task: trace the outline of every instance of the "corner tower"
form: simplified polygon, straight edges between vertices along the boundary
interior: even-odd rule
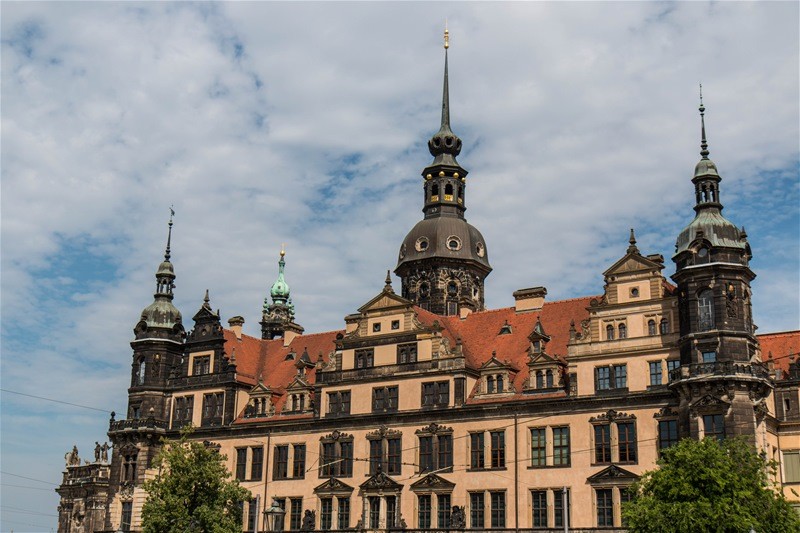
[[[440,129],[427,143],[434,161],[422,171],[424,196],[423,217],[406,236],[401,246],[395,272],[402,280],[402,295],[421,307],[441,315],[457,315],[464,312],[482,310],[484,306],[484,280],[491,271],[486,244],[480,232],[466,221],[464,214],[466,209],[465,196],[467,170],[457,162],[456,157],[461,151],[462,141],[450,128],[448,64],[449,33],[446,28],[444,36],[445,59],[441,123]]]
[[[767,371],[762,365],[751,312],[751,283],[755,275],[749,267],[751,251],[744,228],[740,229],[721,214],[720,184],[721,179],[716,166],[709,158],[701,91],[699,112],[701,117],[701,160],[696,166],[692,180],[695,190],[695,218],[678,236],[675,255],[676,272],[671,278],[677,283],[678,293],[681,366],[670,379],[671,386],[679,392],[685,432],[695,438],[712,435],[730,437],[741,435],[754,436],[766,410],[764,402],[771,387]]]

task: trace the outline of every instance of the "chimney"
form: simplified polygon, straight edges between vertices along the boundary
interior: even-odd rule
[[[538,311],[542,309],[547,292],[547,288],[539,286],[541,287],[536,287],[518,290],[513,292],[513,295],[515,299],[515,308],[516,312]]]
[[[228,320],[229,328],[235,335],[238,340],[241,340],[242,336],[242,327],[245,322],[244,318],[240,316],[234,316]]]

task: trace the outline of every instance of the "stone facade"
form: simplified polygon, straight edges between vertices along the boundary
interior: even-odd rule
[[[175,272],[168,251],[157,271],[156,297],[134,328],[128,415],[110,420],[111,455],[83,465],[71,451],[60,489],[59,532],[141,531],[142,483],[157,474],[152,465],[161,437],[176,437],[187,423],[196,427],[192,437],[218,445],[233,476],[255,497],[244,504],[243,531],[290,530],[489,529],[562,531],[565,518],[573,531],[622,531],[621,509],[628,486],[655,465],[660,450],[684,438],[745,436],[781,466],[774,484],[792,501],[800,502],[792,484],[800,484],[800,363],[794,360],[800,348],[800,331],[757,336],[750,307],[752,273],[746,234],[721,216],[720,177],[709,156],[703,127],[701,161],[695,171],[696,217],[677,238],[674,285],[664,277],[664,257],[640,252],[633,230],[619,259],[605,271],[603,291],[581,298],[549,301],[544,286],[514,291],[515,306],[487,311],[484,306],[484,280],[491,271],[483,235],[464,219],[466,172],[456,160],[463,142],[451,131],[446,69],[441,127],[428,144],[435,161],[423,170],[424,216],[403,241],[395,271],[403,283],[398,295],[388,279],[374,297],[345,318],[342,330],[307,334],[295,322],[282,252],[277,279],[261,313],[262,338],[242,334],[243,317],[232,317],[225,328],[207,293],[187,334],[171,299]]]

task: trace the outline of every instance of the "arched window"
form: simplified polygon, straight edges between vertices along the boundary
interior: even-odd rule
[[[137,375],[137,384],[140,385],[144,384],[145,380],[146,372],[146,361],[144,357],[141,357],[139,360]]]
[[[553,374],[552,370],[547,370],[546,373],[546,387],[551,389],[554,385],[553,384]]]
[[[447,286],[447,292],[448,296],[456,296],[458,292],[458,286],[456,282],[454,281],[450,281]]]
[[[703,331],[713,329],[715,324],[714,317],[714,309],[713,294],[710,289],[705,289],[698,294],[698,330]]]
[[[493,393],[495,390],[495,381],[493,376],[488,376],[487,379],[487,393]]]
[[[498,375],[496,379],[496,382],[497,392],[500,393],[504,391],[504,381],[502,376]]]
[[[651,336],[655,336],[657,332],[655,320],[649,320],[648,323],[648,335]]]
[[[621,322],[618,327],[619,335],[619,339],[623,339],[627,338],[627,328],[625,324]]]
[[[445,185],[445,194],[446,196],[450,196],[452,200],[453,190],[453,185],[449,183]]]
[[[431,194],[434,196],[438,196],[439,194],[439,185],[435,183],[434,183],[431,188]]]
[[[670,331],[669,322],[667,318],[662,318],[660,322],[660,334],[665,335],[669,333],[670,333]]]
[[[544,378],[543,374],[541,370],[540,370],[536,372],[536,389],[540,389],[544,388]]]
[[[607,340],[614,340],[614,329],[613,325],[608,324],[606,328],[606,336]]]

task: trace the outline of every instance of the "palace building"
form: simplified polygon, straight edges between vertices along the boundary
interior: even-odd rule
[[[465,218],[467,172],[457,160],[463,141],[451,130],[446,43],[441,127],[427,143],[434,160],[422,170],[423,217],[401,242],[395,272],[402,282],[396,290],[388,276],[373,298],[345,317],[342,330],[308,334],[297,322],[285,270],[292,268],[281,251],[277,277],[260,313],[261,339],[242,334],[242,316],[223,320],[206,295],[188,325],[172,302],[175,274],[170,252],[171,218],[165,256],[156,272],[156,294],[133,328],[128,412],[109,421],[110,456],[84,462],[69,453],[60,488],[59,532],[141,531],[142,482],[157,475],[152,463],[163,437],[176,437],[187,423],[196,428],[191,437],[218,446],[233,476],[255,497],[243,505],[242,532],[293,530],[486,529],[563,531],[624,530],[620,508],[629,496],[625,488],[654,466],[661,450],[684,438],[744,436],[781,465],[774,484],[792,501],[800,502],[793,488],[800,479],[800,331],[757,335],[751,309],[751,252],[746,233],[722,215],[721,176],[709,154],[701,102],[701,158],[693,172],[694,216],[678,234],[672,269],[663,256],[642,251],[633,231],[595,294],[566,300],[548,300],[544,286],[515,290],[513,307],[486,310],[484,281],[491,271],[488,242]]]

